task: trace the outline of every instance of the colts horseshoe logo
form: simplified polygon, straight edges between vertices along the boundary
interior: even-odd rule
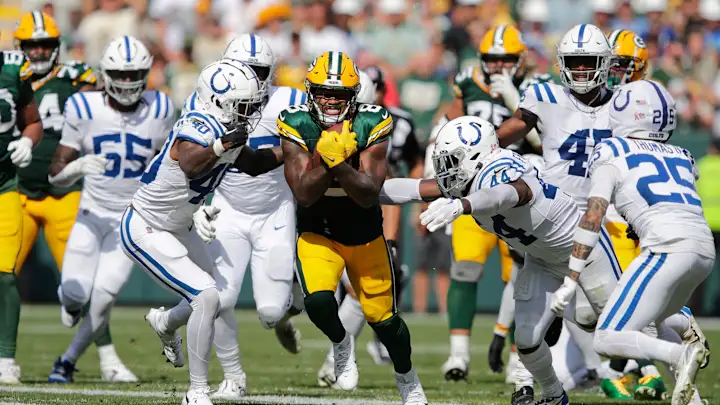
[[[618,94],[613,102],[613,106],[616,111],[622,111],[626,109],[630,103],[630,94],[632,90],[627,91],[626,94],[626,100],[624,104],[620,106],[617,105],[617,100],[620,98],[622,90],[621,88],[618,92]]]
[[[474,122],[469,123],[469,125],[473,128],[474,128],[477,134],[477,137],[471,141],[462,136],[462,126],[458,126],[457,128],[458,134],[459,139],[465,144],[470,146],[474,146],[478,144],[480,142],[482,135],[481,130],[478,124]]]
[[[216,93],[220,94],[224,94],[225,93],[231,89],[231,86],[229,82],[226,83],[226,87],[223,89],[219,89],[215,86],[214,82],[215,78],[222,70],[219,66],[217,70],[212,75],[210,79],[210,86],[212,90]]]

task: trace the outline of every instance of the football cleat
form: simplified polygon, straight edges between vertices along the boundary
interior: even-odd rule
[[[181,405],[213,405],[211,400],[209,396],[210,388],[208,387],[203,387],[189,390],[186,394],[181,403]]]
[[[74,372],[78,371],[75,367],[75,365],[66,360],[63,362],[62,357],[58,357],[48,378],[48,382],[53,383],[58,383],[65,384],[73,382],[73,376]]]
[[[511,405],[532,405],[534,402],[534,391],[533,387],[529,386],[525,386],[513,392],[511,399]]]
[[[327,357],[317,374],[317,382],[320,387],[332,387],[335,383],[335,372],[334,357]]]
[[[101,374],[104,381],[110,382],[133,383],[138,381],[138,378],[121,362],[116,362],[109,364],[101,364]]]
[[[395,372],[395,374],[398,390],[402,399],[403,405],[428,405],[428,401],[425,395],[420,381],[413,367],[408,373],[402,374]]]
[[[145,317],[145,319],[153,329],[161,340],[163,349],[163,354],[167,359],[167,361],[173,364],[176,368],[184,366],[184,354],[182,348],[182,339],[178,331],[176,330],[170,333],[160,326],[160,320],[163,315],[165,310],[163,306],[158,309],[151,309]]]
[[[688,405],[693,400],[695,391],[695,379],[698,371],[706,356],[706,351],[705,347],[700,341],[686,345],[678,363],[676,370],[676,381],[672,397],[672,405]]]
[[[301,350],[300,340],[301,338],[301,333],[289,319],[278,323],[274,328],[275,334],[280,344],[289,352],[293,354],[298,354]]]
[[[353,336],[346,332],[345,338],[339,343],[333,343],[333,349],[335,368],[335,382],[333,386],[346,391],[353,391],[357,387],[359,375],[355,358],[355,341]]]
[[[61,322],[64,326],[68,328],[72,328],[78,323],[82,316],[81,311],[71,312],[66,309],[65,306],[61,306]]]
[[[706,368],[709,363],[710,359],[710,349],[709,342],[706,338],[695,318],[687,307],[682,308],[686,309],[689,314],[690,324],[690,333],[685,334],[689,336],[683,336],[683,342],[687,344],[692,343],[696,338],[705,348],[705,356],[702,363],[699,368],[703,369]]]
[[[667,395],[667,390],[661,376],[657,375],[649,375],[640,378],[636,387],[635,387],[633,395],[636,400],[663,400]]]
[[[560,396],[552,397],[544,397],[534,403],[534,405],[570,405],[569,397],[564,390]]]
[[[467,376],[469,372],[469,361],[464,358],[457,356],[450,356],[446,362],[442,365],[442,371],[444,375],[446,380],[451,381],[456,381],[467,380]]]
[[[611,379],[607,378],[603,379],[600,385],[601,389],[605,394],[608,398],[615,399],[632,399],[633,396],[628,389],[628,385],[632,384],[632,379],[626,375],[621,378],[617,379]]]
[[[16,364],[15,360],[10,358],[6,358],[0,359],[0,384],[20,384],[21,371],[20,366]]]
[[[218,390],[210,395],[210,399],[218,399],[232,401],[240,401],[246,394],[246,375],[243,373],[242,377],[233,379],[225,379],[219,386]]]

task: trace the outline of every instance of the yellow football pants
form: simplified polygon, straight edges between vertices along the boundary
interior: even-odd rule
[[[471,215],[462,215],[455,220],[452,224],[452,243],[453,253],[455,261],[470,261],[485,264],[493,249],[497,246],[501,257],[501,269],[502,280],[507,283],[510,279],[512,271],[513,262],[508,247],[505,242],[492,233],[487,232],[478,225]]]
[[[635,258],[640,255],[641,251],[639,246],[639,242],[632,240],[627,237],[627,231],[628,225],[620,222],[606,222],[605,226],[611,238],[616,255],[622,270],[624,272]]]
[[[306,295],[321,291],[336,291],[343,270],[347,267],[347,274],[366,319],[370,324],[386,320],[397,312],[393,286],[394,278],[385,239],[381,236],[369,243],[355,246],[347,246],[331,240],[319,234],[304,232],[299,236],[297,246],[298,263],[297,267],[300,283]]]
[[[81,195],[78,190],[59,198],[49,196],[40,200],[33,200],[24,195],[20,195],[23,211],[23,222],[22,243],[16,266],[18,274],[34,245],[40,228],[44,228],[45,239],[59,269],[62,270],[62,266],[65,249],[68,239],[76,218]]]
[[[22,225],[23,217],[21,205],[20,196],[17,191],[10,191],[0,195],[0,272],[7,273],[14,273],[15,265],[21,246],[22,234]]]

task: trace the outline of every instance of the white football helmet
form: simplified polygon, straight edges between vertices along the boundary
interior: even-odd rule
[[[100,68],[104,83],[105,92],[122,105],[130,106],[138,102],[146,88],[150,69],[154,59],[144,44],[133,36],[121,36],[111,41],[104,50],[100,61]]]
[[[606,83],[611,63],[612,50],[604,33],[597,27],[591,24],[579,24],[568,31],[563,37],[558,47],[557,57],[561,74],[561,79],[564,84],[577,93],[584,94]],[[576,69],[584,64],[584,70]]]
[[[432,158],[438,184],[443,195],[448,198],[458,198],[463,197],[466,188],[483,166],[483,160],[500,148],[498,138],[493,125],[486,120],[473,116],[463,116],[447,122],[440,130],[435,141],[435,147]]]
[[[360,85],[360,89],[356,98],[358,103],[371,104],[375,104],[377,98],[376,89],[376,85],[367,73],[361,70],[359,72]]]
[[[240,35],[231,41],[226,48],[223,54],[223,59],[231,59],[240,61],[251,67],[255,72],[262,86],[266,87],[271,83],[275,68],[275,59],[269,44],[261,37],[254,34],[250,33]]]
[[[640,139],[665,143],[670,138],[677,125],[677,117],[674,99],[663,85],[652,81],[644,80],[639,80],[620,87],[616,92],[611,100],[610,119],[610,126],[614,137]]]

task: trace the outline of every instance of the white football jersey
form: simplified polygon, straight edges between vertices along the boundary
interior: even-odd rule
[[[192,215],[205,200],[209,193],[213,192],[240,153],[241,148],[228,151],[221,157],[207,174],[196,179],[189,180],[180,167],[179,162],[171,158],[170,150],[177,139],[184,139],[207,147],[225,134],[226,129],[214,116],[202,111],[192,111],[182,115],[173,127],[161,151],[148,167],[140,179],[143,184],[133,197],[132,204],[134,208],[148,224],[155,228],[172,232],[183,228],[188,229],[193,225]]]
[[[284,170],[281,166],[267,173],[254,177],[241,172],[232,166],[216,190],[237,210],[246,214],[269,213],[277,211],[281,204],[286,201],[293,201],[294,197],[284,177]],[[292,105],[304,105],[307,98],[305,93],[295,88],[280,86],[270,88],[269,99],[262,112],[262,117],[258,125],[249,136],[248,145],[254,149],[268,148],[280,145],[280,140],[277,130],[277,118],[280,112]],[[193,93],[185,102],[185,111],[191,111],[196,108],[195,104],[197,95]]]
[[[108,105],[105,93],[100,91],[78,92],[68,99],[65,106],[65,118],[60,144],[75,149],[82,155],[91,154],[104,155],[110,162],[104,175],[84,176],[80,207],[86,209],[122,213],[130,202],[134,194],[141,184],[138,180],[165,141],[172,126],[174,107],[168,96],[162,92],[149,90],[144,92],[136,110],[132,112],[119,112]]]
[[[695,170],[692,156],[686,149],[677,146],[650,141],[646,141],[623,138],[610,138],[602,141],[595,149],[590,166],[591,182],[593,186],[601,180],[606,184],[612,184],[613,189],[611,200],[619,214],[626,219],[640,238],[641,249],[651,248],[655,252],[694,252],[714,256],[713,236],[704,217],[700,199],[695,189]],[[597,194],[594,187],[591,196]]]
[[[532,113],[538,117],[538,128],[541,134],[543,154],[546,165],[543,173],[549,181],[571,195],[582,211],[586,209],[587,194],[590,188],[587,170],[590,157],[595,145],[603,139],[611,137],[609,110],[610,102],[598,107],[589,107],[577,100],[566,87],[552,83],[542,83],[530,85],[523,94],[519,107]]]
[[[528,254],[554,267],[566,266],[571,253],[575,228],[582,214],[571,197],[556,186],[545,183],[543,174],[518,153],[505,149],[499,149],[492,158],[475,177],[469,189],[471,193],[484,188],[491,188],[499,184],[512,182],[522,178],[532,190],[533,198],[530,202],[522,206],[512,208],[503,213],[490,217],[473,215],[477,223],[484,229],[499,236],[515,249]]]

